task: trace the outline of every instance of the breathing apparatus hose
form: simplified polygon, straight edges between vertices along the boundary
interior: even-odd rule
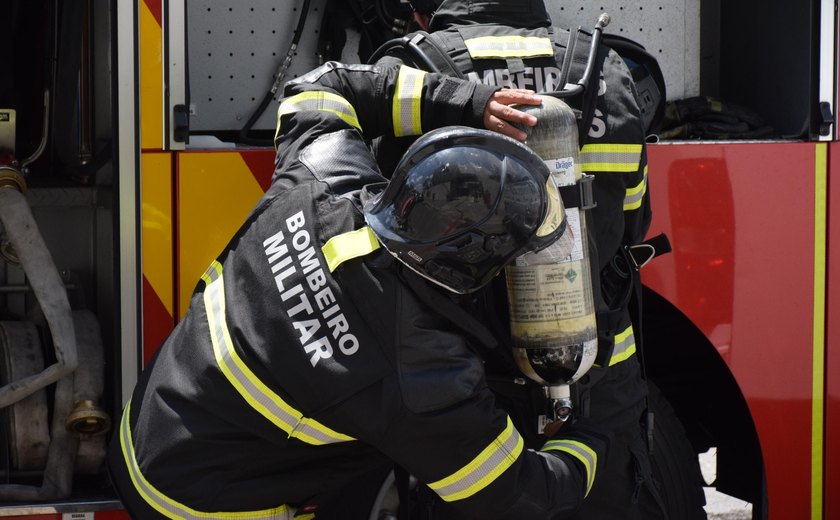
[[[301,8],[301,12],[294,33],[292,41],[285,57],[279,68],[274,81],[271,87],[267,92],[256,109],[239,132],[239,137],[238,141],[243,144],[258,146],[269,146],[274,143],[270,140],[250,138],[248,134],[269,105],[282,85],[283,80],[302,36],[303,29],[307,20],[310,6],[311,0],[303,0]]]
[[[400,50],[404,52],[409,60],[417,67],[424,71],[437,73],[441,71],[429,58],[413,39],[406,37],[391,39],[378,48],[368,59],[368,63],[372,64],[375,63],[384,56],[395,50]]]
[[[590,47],[584,72],[582,76],[577,83],[569,88],[564,88],[564,82],[560,81],[560,90],[553,92],[542,92],[542,94],[560,98],[567,98],[584,93],[589,84],[594,69],[603,30],[610,22],[610,16],[606,13],[602,13],[599,17],[594,28],[591,40]],[[568,70],[568,66],[563,68]]]

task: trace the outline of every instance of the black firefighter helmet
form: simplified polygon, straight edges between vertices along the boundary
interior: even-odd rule
[[[396,168],[388,185],[380,193],[368,194],[364,207],[365,219],[383,246],[400,261],[424,277],[453,292],[468,293],[485,285],[510,261],[521,254],[542,249],[562,237],[569,243],[564,209],[549,169],[536,153],[518,141],[487,130],[462,127],[446,127],[421,136],[406,152]]]

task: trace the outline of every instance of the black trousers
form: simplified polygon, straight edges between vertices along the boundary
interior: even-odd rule
[[[595,478],[595,484],[576,515],[572,517],[576,520],[650,520],[665,519],[666,515],[662,508],[657,483],[653,477],[646,436],[644,417],[646,410],[647,385],[642,378],[638,358],[634,356],[607,368],[593,367],[588,374],[588,380],[578,388],[578,412],[613,430],[614,436],[604,468]]]

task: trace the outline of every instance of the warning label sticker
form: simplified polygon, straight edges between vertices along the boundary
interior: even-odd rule
[[[512,290],[508,293],[516,295],[516,301],[511,310],[511,319],[515,322],[550,322],[554,324],[558,320],[566,320],[584,317],[592,312],[592,302],[587,302],[588,291],[584,290],[583,264],[579,260],[560,264],[534,266],[527,269],[508,269],[507,282]]]

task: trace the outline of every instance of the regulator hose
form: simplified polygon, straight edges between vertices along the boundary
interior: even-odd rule
[[[243,144],[258,146],[271,146],[274,142],[271,140],[251,138],[248,135],[252,128],[265,111],[280,88],[298,45],[308,16],[311,0],[303,0],[300,13],[291,44],[283,61],[279,68],[274,81],[271,87],[240,131],[238,141]]]

